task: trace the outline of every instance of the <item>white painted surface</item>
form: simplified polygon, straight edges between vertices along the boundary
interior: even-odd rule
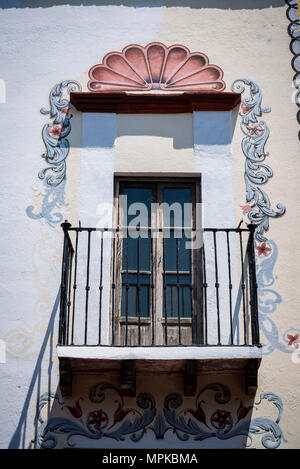
[[[231,111],[215,112],[193,112],[193,124],[195,167],[196,171],[201,172],[202,176],[202,199],[204,215],[204,227],[234,227],[234,215],[232,173],[231,134]]]
[[[192,114],[187,114],[151,114],[127,115],[117,114],[117,121],[116,158],[116,171],[121,172],[162,172],[166,173],[171,172],[191,172],[195,171],[193,151],[193,121]]]
[[[263,104],[272,106],[272,111],[266,120],[271,131],[268,147],[274,176],[269,182],[267,188],[273,202],[283,201],[288,208],[284,219],[272,222],[270,235],[278,245],[280,254],[276,269],[276,292],[282,296],[283,302],[272,320],[278,326],[280,343],[285,347],[281,335],[290,324],[299,328],[299,315],[298,284],[290,279],[299,277],[299,223],[295,215],[299,201],[299,149],[297,111],[293,99],[291,56],[288,51],[290,39],[287,34],[286,5],[270,7],[257,2],[250,8],[225,10],[220,3],[220,8],[196,8],[172,6],[164,7],[158,2],[135,3],[133,7],[122,5],[100,5],[101,2],[48,2],[44,9],[41,1],[27,2],[13,0],[0,4],[1,40],[1,78],[6,84],[5,103],[0,102],[1,120],[0,148],[1,200],[1,337],[6,343],[6,364],[1,364],[1,417],[0,448],[7,448],[11,440],[16,446],[27,448],[34,436],[37,400],[45,391],[57,392],[58,366],[54,351],[58,329],[49,320],[55,313],[58,317],[56,299],[59,286],[62,239],[59,227],[55,229],[42,220],[34,220],[26,216],[25,210],[28,205],[34,205],[36,214],[43,197],[32,191],[32,184],[38,181],[37,172],[46,165],[41,156],[44,149],[40,131],[49,118],[39,112],[42,106],[48,108],[49,90],[57,83],[66,79],[78,79],[86,91],[88,69],[111,50],[121,51],[124,46],[132,42],[144,45],[151,41],[161,41],[169,45],[180,42],[187,45],[192,51],[201,50],[215,63],[223,68],[228,91],[232,81],[240,75],[255,80],[263,90]],[[289,355],[277,351],[275,374],[273,356],[264,357],[260,371],[259,392],[270,390],[283,398],[284,418],[280,423],[291,448],[299,445],[299,395],[299,375]],[[234,178],[237,194],[235,205],[237,221],[241,213],[239,205],[244,202],[245,190],[243,179],[243,157],[240,146],[242,135],[238,129],[234,136]],[[71,147],[67,162],[67,187],[71,180],[70,167],[81,164],[74,156],[78,148]],[[194,171],[194,156],[179,159],[176,171],[187,170]],[[181,442],[169,439],[170,447],[193,444],[202,447],[205,442]],[[234,395],[240,396],[242,392],[238,383],[231,381],[226,382]],[[70,210],[72,217],[77,221],[79,206],[72,203],[63,210]],[[142,171],[153,171],[152,160],[144,157]],[[103,440],[91,443],[119,446],[119,442]],[[79,184],[66,188],[68,193],[78,193]],[[95,215],[83,206],[82,214],[93,219]],[[74,143],[75,115],[69,141]],[[50,405],[50,417],[59,415]],[[161,443],[155,440],[148,443],[154,447]],[[209,440],[213,447],[221,441]],[[145,150],[151,152],[151,146],[145,144]],[[232,405],[232,412],[236,412],[235,401]],[[255,58],[248,52],[255,49]],[[260,411],[255,415],[263,416],[265,412]],[[260,438],[255,445],[262,447]],[[231,445],[232,440],[221,443]],[[67,410],[61,411],[66,417]],[[130,442],[121,443],[126,447]]]
[[[121,360],[130,359],[166,360],[197,359],[201,360],[214,359],[236,359],[261,358],[262,354],[262,349],[258,347],[224,347],[220,346],[214,347],[128,347],[85,347],[57,346],[57,353],[59,358],[77,358]]]
[[[114,149],[116,130],[116,114],[84,113],[82,119],[82,147],[79,210],[79,219],[83,227],[112,227],[114,166],[115,164]],[[76,294],[75,325],[75,344],[83,344],[86,338],[86,344],[99,344],[99,331],[101,326],[101,344],[109,344],[109,317],[110,291],[111,237],[109,233],[105,234],[103,238],[102,295],[102,308],[101,325],[99,315],[99,300],[100,296],[99,287],[101,282],[100,275],[101,241],[100,232],[92,232],[90,239],[90,250],[88,309],[86,307],[87,266],[88,248],[88,233],[83,232],[79,234],[78,255],[78,282]],[[85,331],[86,317],[87,319],[87,330],[85,338]]]
[[[203,228],[233,228],[235,224],[232,163],[231,142],[232,134],[231,111],[216,112],[193,112],[193,126],[195,167],[201,174],[201,185],[203,224]],[[213,233],[205,232],[204,239],[206,264],[207,300],[207,340],[209,344],[219,344],[218,327],[220,327],[220,342],[224,344],[231,344],[230,308],[228,287],[229,283],[228,257],[226,236],[224,232],[216,233],[216,254],[215,251]],[[229,238],[231,259],[232,291],[233,307],[232,316],[234,320],[234,344],[241,344],[244,337],[239,337],[239,327],[240,303],[238,295],[237,252],[236,246],[237,236],[233,233]],[[219,326],[217,306],[219,300]],[[217,270],[215,266],[215,253],[217,260]],[[218,292],[215,286],[217,282],[219,286]],[[235,308],[237,312],[234,318]]]

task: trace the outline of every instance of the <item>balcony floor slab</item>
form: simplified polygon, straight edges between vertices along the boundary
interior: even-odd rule
[[[140,346],[132,347],[128,346],[124,347],[108,346],[57,346],[58,358],[98,360],[165,360],[169,361],[176,360],[232,360],[249,359],[261,359],[262,355],[262,348],[255,346],[166,346],[138,347]]]

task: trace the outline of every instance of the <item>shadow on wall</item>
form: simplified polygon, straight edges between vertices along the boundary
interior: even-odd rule
[[[62,399],[60,389],[52,390],[53,361],[56,357],[54,340],[55,334],[55,321],[59,308],[60,296],[58,292],[32,376],[16,430],[11,439],[8,449],[35,449],[71,447],[75,444],[79,447],[94,448],[121,447],[166,448],[183,447],[188,440],[188,447],[221,447],[244,448],[247,442],[251,421],[251,414],[255,406],[252,398],[243,394],[241,397],[232,396],[228,384],[205,382],[210,376],[201,378],[201,386],[194,397],[184,399],[181,393],[176,391],[181,388],[176,377],[173,384],[168,377],[164,384],[161,377],[143,377],[141,389],[136,398],[123,398],[120,394],[118,387],[119,376],[110,377],[111,382],[99,382],[99,376],[74,376],[73,397]],[[47,366],[47,391],[43,392],[45,381],[42,382],[42,364]],[[28,442],[28,434],[32,435],[32,411],[35,404],[33,436],[32,440]],[[233,382],[229,376],[229,383]],[[162,400],[163,404],[157,405]]]
[[[0,9],[13,8],[35,8],[42,7],[46,8],[63,5],[78,6],[105,6],[109,5],[133,7],[138,8],[151,8],[164,6],[165,7],[186,7],[195,9],[208,8],[237,10],[246,9],[260,9],[273,7],[281,7],[285,6],[285,0],[88,0],[35,0],[34,2],[31,0],[2,0],[1,2]]]
[[[88,448],[156,448],[244,448],[247,442],[251,424],[251,415],[255,406],[253,401],[245,396],[242,400],[231,396],[231,390],[223,383],[209,383],[201,386],[195,397],[184,399],[180,392],[176,392],[176,378],[172,379],[175,392],[170,392],[170,388],[161,377],[144,377],[140,392],[133,398],[124,398],[120,395],[117,376],[110,376],[110,382],[102,382],[96,377],[75,375],[73,379],[73,397],[61,400],[59,391],[51,396],[42,395],[39,401],[36,417],[37,428],[35,434],[35,441],[31,447],[37,449]],[[43,407],[51,402],[51,411],[45,420]],[[144,388],[151,392],[143,392]],[[162,398],[162,405],[158,404]]]
[[[182,397],[182,377],[173,376],[138,376],[136,397],[122,397],[119,390],[119,375],[110,375],[108,383],[102,376],[76,374],[73,378],[73,396],[62,398],[59,386],[54,393],[52,362],[56,357],[54,339],[55,318],[59,308],[60,295],[58,293],[31,380],[17,427],[9,445],[10,449],[56,449],[76,447],[85,448],[203,448],[244,448],[248,442],[251,446],[254,435],[259,435],[258,447],[261,443],[266,448],[278,448],[284,440],[279,424],[282,413],[282,403],[278,396],[268,392],[262,393],[258,402],[254,402],[254,397],[247,396],[243,390],[244,375],[224,375],[221,382],[214,382],[211,375],[202,375],[198,377],[198,387],[194,397]],[[259,408],[264,401],[277,410],[278,416],[276,420],[259,416]],[[48,364],[46,387],[44,379],[42,384],[42,364]],[[32,418],[32,408],[35,404],[34,422],[27,420]],[[32,435],[32,423],[34,424],[32,441],[28,441],[28,434]]]
[[[173,140],[172,145],[174,149],[193,148],[193,118],[192,114],[153,115],[144,114],[134,115],[126,115],[117,115],[117,138],[122,137],[143,137],[147,136],[164,138]]]
[[[30,428],[32,423],[28,421],[28,415],[31,415],[31,409],[35,398],[36,400],[36,413],[38,413],[40,400],[41,390],[42,368],[42,363],[48,361],[47,394],[51,394],[52,380],[52,368],[56,344],[54,342],[55,330],[54,332],[56,314],[59,308],[60,296],[60,292],[58,292],[52,311],[49,322],[42,344],[29,386],[19,421],[15,432],[11,439],[8,448],[11,449],[24,449],[28,447],[27,434],[27,428],[29,422]],[[49,399],[47,409],[48,417],[50,417],[51,408],[50,407],[50,401]],[[37,419],[35,422],[35,433],[36,435],[39,423]]]

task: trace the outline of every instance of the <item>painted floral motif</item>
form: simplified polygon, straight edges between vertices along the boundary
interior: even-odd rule
[[[107,383],[97,383],[90,391],[89,400],[95,404],[102,404],[95,410],[89,411],[85,423],[83,418],[77,423],[62,416],[43,421],[41,414],[42,409],[50,399],[55,399],[60,405],[63,412],[64,407],[56,394],[47,394],[42,395],[38,405],[39,410],[37,418],[40,424],[36,440],[38,448],[53,448],[57,446],[59,437],[65,435],[67,446],[74,446],[75,442],[71,437],[80,436],[90,439],[97,440],[104,438],[120,441],[130,438],[133,443],[141,440],[147,432],[152,432],[157,439],[163,439],[168,431],[182,441],[194,440],[200,442],[210,438],[217,438],[221,440],[226,440],[239,436],[249,437],[251,446],[254,435],[261,435],[261,443],[266,448],[278,448],[285,439],[279,425],[282,415],[282,403],[279,397],[272,393],[261,393],[260,400],[255,407],[257,411],[263,400],[271,402],[278,409],[278,416],[276,421],[262,417],[246,418],[253,406],[244,406],[242,399],[236,411],[237,420],[234,424],[232,413],[227,409],[231,399],[231,393],[228,387],[220,383],[211,383],[202,388],[198,393],[195,400],[195,408],[183,408],[183,399],[179,393],[172,393],[166,396],[163,407],[163,412],[157,409],[154,397],[147,393],[140,393],[136,400],[137,408],[125,408],[124,401],[117,388]],[[104,410],[106,394],[116,393],[119,398],[114,401],[119,405],[111,416]],[[214,399],[219,407],[214,411],[205,408],[205,401],[200,397],[209,392],[214,392]],[[78,408],[78,400],[74,406],[68,406],[69,410]],[[77,418],[76,411],[73,418]]]
[[[48,132],[51,137],[56,138],[60,138],[62,133],[62,127],[58,126],[55,126],[55,124],[52,128],[48,129]]]
[[[94,411],[89,414],[88,423],[90,425],[94,426],[98,429],[105,427],[108,421],[108,417],[106,413],[101,409],[100,410]]]
[[[246,85],[249,89],[249,96],[244,97],[241,106],[241,128],[245,136],[242,141],[242,150],[245,157],[245,172],[244,177],[246,185],[246,201],[248,206],[251,206],[251,210],[246,211],[250,222],[257,225],[255,236],[256,240],[264,243],[267,239],[264,234],[269,228],[269,221],[270,217],[276,218],[282,216],[286,210],[282,204],[277,204],[277,210],[273,210],[268,196],[261,186],[266,183],[273,174],[272,169],[267,165],[264,162],[268,154],[265,150],[265,146],[269,136],[269,129],[264,121],[258,121],[262,114],[270,112],[270,107],[261,107],[262,96],[261,92],[257,84],[247,79],[236,79],[231,86],[232,91],[244,93]]]
[[[267,243],[271,250],[266,257],[265,255],[256,256],[256,272],[258,288],[257,292],[258,296],[259,322],[260,331],[263,335],[262,343],[263,347],[263,353],[266,355],[272,353],[275,349],[285,353],[292,353],[291,347],[288,346],[289,339],[287,337],[288,334],[294,335],[300,332],[298,329],[290,328],[283,333],[282,339],[280,338],[277,326],[272,319],[272,314],[277,310],[278,306],[282,301],[281,295],[274,289],[274,284],[276,280],[274,269],[278,255],[278,249],[276,244],[273,240],[269,240]]]
[[[259,256],[264,255],[266,258],[271,250],[271,248],[267,247],[266,242],[265,242],[260,245],[256,245],[255,248],[257,251],[257,255]]]
[[[213,425],[220,429],[224,429],[225,427],[230,425],[232,420],[231,413],[227,411],[218,409],[212,416],[211,421]]]
[[[264,130],[265,129],[261,126],[257,125],[253,125],[251,126],[246,126],[247,130],[248,130],[250,135],[253,136],[260,136]]]
[[[246,214],[251,211],[253,207],[251,205],[245,204],[247,205],[243,205],[239,206],[242,208],[242,213],[245,214]]]
[[[292,346],[296,349],[298,349],[300,343],[299,334],[299,333],[294,334],[296,335],[287,334],[287,338],[289,342],[288,341],[288,346]]]
[[[139,45],[129,45],[120,52],[110,52],[103,59],[102,63],[92,67],[89,72],[90,80],[87,85],[90,91],[127,90],[149,91],[153,89],[170,91],[187,90],[223,91],[225,84],[222,80],[223,72],[220,67],[210,64],[206,55],[198,52],[191,53],[188,48],[182,45],[173,45],[168,47],[161,43],[155,42],[143,47]]]
[[[39,172],[39,177],[43,182],[43,187],[40,192],[44,192],[41,209],[38,213],[34,213],[34,206],[27,207],[26,212],[29,217],[35,219],[45,218],[52,226],[62,221],[64,216],[60,211],[65,204],[65,193],[64,193],[66,178],[66,159],[69,153],[69,142],[67,138],[71,130],[70,120],[72,116],[69,109],[69,94],[73,91],[81,91],[81,86],[78,82],[71,80],[66,80],[54,86],[51,91],[49,96],[50,110],[41,109],[41,113],[50,117],[51,121],[45,124],[42,131],[42,137],[45,145],[46,151],[42,156],[49,165]],[[67,98],[65,95],[65,90],[67,93]],[[55,208],[59,210],[54,212]]]
[[[241,399],[239,408],[237,410],[237,417],[238,421],[246,417],[250,410],[253,409],[253,406],[245,406],[244,407],[243,402]]]
[[[112,426],[122,421],[126,416],[128,414],[131,412],[135,413],[134,409],[129,408],[124,410],[122,402],[118,401],[114,401],[119,404],[114,414],[113,418],[113,422]]]
[[[81,407],[79,403],[83,398],[81,398],[77,400],[74,406],[66,406],[73,416],[74,418],[78,418],[82,417],[82,411]]]

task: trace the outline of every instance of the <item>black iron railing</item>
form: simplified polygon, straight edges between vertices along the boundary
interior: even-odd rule
[[[190,235],[182,240],[175,233],[177,228],[162,229],[144,228],[135,229],[135,236],[132,242],[130,228],[95,228],[73,227],[66,221],[62,226],[64,232],[59,327],[59,345],[167,346],[259,345],[258,307],[254,241],[255,225],[249,225],[247,229],[207,228],[201,230],[201,241],[197,248],[184,251],[182,245],[189,239],[195,239],[195,230],[190,229]],[[169,234],[169,238],[164,235],[166,230]]]

